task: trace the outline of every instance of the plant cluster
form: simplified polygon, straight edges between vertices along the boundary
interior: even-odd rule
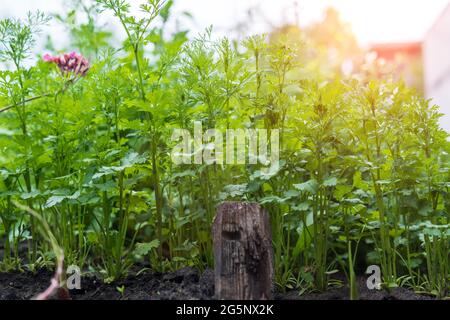
[[[352,298],[357,298],[356,275],[363,274],[368,265],[380,265],[386,287],[403,286],[445,297],[449,289],[450,183],[448,134],[439,128],[439,109],[402,84],[364,77],[320,76],[306,68],[304,52],[309,49],[288,37],[255,35],[240,43],[228,39],[212,40],[211,29],[189,41],[186,31],[164,34],[173,1],[148,0],[142,7],[143,17],[139,19],[130,14],[130,5],[124,0],[99,0],[82,10],[90,19],[81,25],[74,23],[77,12],[58,18],[70,27],[73,43],[88,59],[76,53],[42,59],[30,68],[25,63],[33,46],[37,29],[48,20],[42,13],[31,15],[26,21],[8,19],[0,21],[0,58],[10,66],[0,71],[0,233],[3,245],[2,270],[27,268],[31,270],[52,265],[55,254],[42,229],[42,220],[52,230],[52,239],[64,251],[65,262],[98,272],[108,282],[124,276],[132,264],[143,264],[160,271],[190,266],[202,269],[213,265],[211,225],[217,203],[228,200],[259,202],[268,210],[272,226],[275,259],[276,281],[281,289],[325,290],[334,283],[331,276],[337,269],[348,275]],[[173,164],[169,153],[177,142],[170,139],[174,128],[193,130],[196,120],[206,128],[260,128],[280,131],[280,165],[268,168],[261,165]],[[103,11],[113,13],[128,37],[119,49],[110,45],[110,34],[95,24],[94,16]]]

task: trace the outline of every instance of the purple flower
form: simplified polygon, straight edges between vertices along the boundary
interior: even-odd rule
[[[78,76],[85,76],[90,68],[90,65],[87,59],[82,56],[82,55],[75,52],[67,53],[59,56],[52,56],[49,54],[45,54],[42,59],[47,62],[55,63],[59,68],[62,73],[65,74],[73,73]]]

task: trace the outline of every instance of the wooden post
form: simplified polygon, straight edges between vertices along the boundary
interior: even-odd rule
[[[215,295],[217,299],[234,300],[249,300],[272,299],[273,277],[273,255],[272,240],[268,213],[258,203],[226,202],[219,205],[213,225],[213,232],[215,267]]]

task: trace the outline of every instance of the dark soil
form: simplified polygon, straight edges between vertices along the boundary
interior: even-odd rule
[[[81,285],[82,290],[70,290],[71,298],[75,300],[157,300],[161,299],[166,300],[208,300],[214,298],[214,274],[212,270],[206,270],[202,275],[194,268],[185,268],[175,272],[163,274],[148,272],[143,274],[131,276],[124,280],[111,284],[106,284],[93,277],[82,277]],[[0,273],[0,300],[23,300],[32,299],[48,287],[52,273],[48,271],[40,271],[35,274],[29,273]],[[364,278],[359,278],[359,289],[360,299],[367,300],[427,300],[433,298],[420,295],[403,288],[397,288],[388,292],[367,289]],[[299,296],[298,292],[276,293],[274,299],[287,300],[346,300],[349,296],[349,291],[347,287],[333,288],[323,293],[310,293]],[[125,290],[123,295],[116,289],[123,286]]]
[[[358,280],[358,291],[360,300],[433,300],[433,297],[418,294],[411,290],[404,288],[394,288],[388,291],[386,290],[368,290],[366,283],[366,278],[360,277]],[[350,291],[347,285],[339,288],[332,288],[322,293],[310,293],[299,296],[298,292],[292,291],[285,294],[276,295],[276,298],[282,300],[349,300]]]
[[[212,299],[214,292],[214,276],[212,270],[207,270],[201,276],[196,269],[190,268],[185,268],[172,273],[163,274],[148,272],[140,275],[130,276],[127,279],[110,284],[106,284],[94,277],[82,277],[81,282],[81,290],[70,290],[70,295],[73,300],[152,300],[199,299],[203,300]],[[0,300],[23,300],[32,299],[48,287],[52,274],[50,271],[40,271],[35,274],[29,273],[0,273]],[[117,290],[121,287],[125,288],[123,295]]]

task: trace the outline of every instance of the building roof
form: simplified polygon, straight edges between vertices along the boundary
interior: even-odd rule
[[[412,57],[415,56],[421,56],[422,52],[422,42],[409,42],[407,43],[388,43],[374,44],[368,49],[377,53],[378,57],[387,60],[394,60],[397,54],[404,54]]]

